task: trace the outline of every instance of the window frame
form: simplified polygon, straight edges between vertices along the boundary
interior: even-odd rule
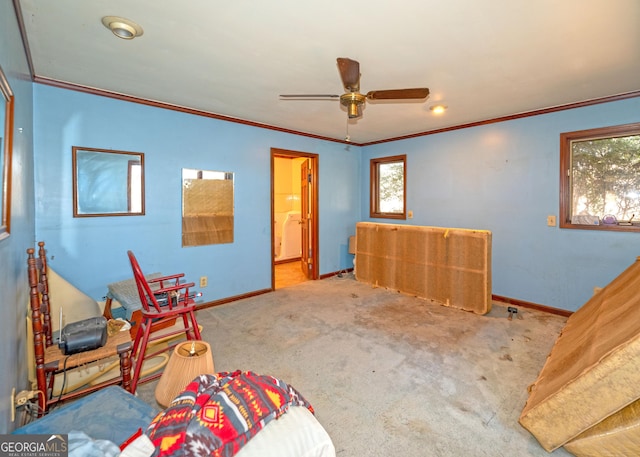
[[[604,139],[625,136],[629,136],[640,135],[640,123],[628,124],[561,133],[560,138],[560,190],[559,227],[565,229],[574,229],[603,231],[626,232],[640,232],[640,226],[635,225],[629,226],[598,224],[600,225],[573,224],[570,219],[572,203],[571,186],[571,143],[574,141],[583,141],[593,139]]]
[[[381,218],[403,220],[407,219],[406,197],[407,193],[407,166],[406,155],[397,155],[393,156],[374,158],[370,160],[370,218]],[[379,165],[384,164],[396,163],[400,161],[403,165],[403,211],[399,213],[380,212],[379,208]]]

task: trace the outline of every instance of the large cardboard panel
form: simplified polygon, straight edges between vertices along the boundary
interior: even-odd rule
[[[520,423],[532,433],[547,451],[554,450],[628,405],[640,398],[640,260],[636,262],[595,295],[568,319],[536,381],[531,388],[528,400],[521,414]]]
[[[483,230],[476,230],[362,222],[356,225],[356,248],[355,267],[356,277],[359,281],[432,300],[441,304],[481,314],[489,312],[491,308],[491,232]]]

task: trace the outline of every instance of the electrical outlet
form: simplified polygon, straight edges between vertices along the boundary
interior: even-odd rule
[[[414,218],[413,217],[413,211],[409,210],[407,213],[407,217],[410,219]]]
[[[14,422],[15,420],[15,412],[17,408],[26,405],[28,401],[29,401],[37,397],[39,391],[25,391],[27,390],[20,391],[16,396],[16,392],[15,388],[12,388],[11,399],[11,421]]]
[[[547,218],[547,225],[551,227],[555,227],[556,225],[556,216],[554,215],[548,215]]]
[[[18,393],[14,398],[15,403],[15,407],[22,406],[24,405],[29,401],[37,397],[37,391],[29,391],[23,390]]]
[[[208,283],[208,279],[207,276],[204,276],[200,277],[200,287],[203,288],[207,287]]]

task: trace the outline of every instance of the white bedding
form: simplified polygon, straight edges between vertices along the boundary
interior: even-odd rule
[[[336,457],[334,446],[328,434],[312,413],[305,406],[293,406],[278,419],[270,421],[259,433],[249,440],[235,456],[240,457]],[[143,434],[125,449],[120,457],[147,457],[153,453],[153,445],[147,436]]]
[[[278,419],[270,422],[237,453],[235,457],[336,457],[335,448],[327,432],[306,407],[298,406],[293,406]]]

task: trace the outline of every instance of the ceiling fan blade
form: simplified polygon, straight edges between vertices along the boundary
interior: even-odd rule
[[[350,92],[359,92],[359,87],[360,75],[359,62],[348,58],[337,58],[337,63],[342,81],[345,88]]]
[[[339,99],[341,95],[329,94],[282,94],[278,97],[288,99],[322,99],[324,98]]]
[[[429,88],[410,88],[408,89],[382,90],[372,91],[367,93],[366,98],[372,100],[379,100],[402,99],[419,99],[426,98],[429,94]]]

